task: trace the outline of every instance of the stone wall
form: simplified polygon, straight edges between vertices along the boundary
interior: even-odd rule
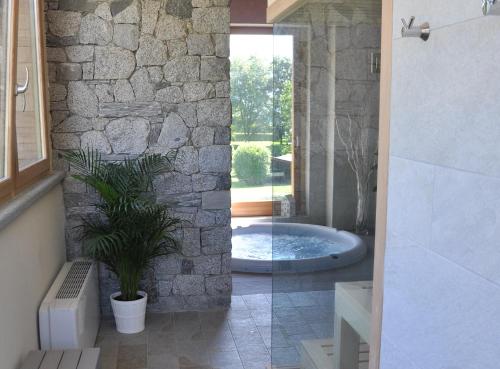
[[[373,160],[378,138],[378,114],[379,74],[371,69],[372,57],[380,53],[380,26],[381,4],[379,0],[367,0],[362,2],[353,1],[345,4],[341,2],[310,1],[279,24],[274,25],[274,34],[294,35],[294,133],[297,138],[294,149],[295,193],[299,214],[306,216],[301,221],[331,226],[341,229],[353,230],[355,226],[357,193],[355,176],[348,163],[346,149],[338,137],[337,122],[345,130],[348,117],[359,124],[368,147],[366,160]],[[369,229],[374,227],[376,193],[369,193]],[[372,177],[374,189],[376,182],[376,173]]]
[[[231,110],[229,95],[229,0],[127,0],[95,2],[90,0],[61,0],[47,3],[47,54],[49,69],[52,133],[55,167],[68,169],[61,156],[64,151],[87,147],[99,149],[110,161],[148,153],[165,153],[176,149],[175,171],[157,179],[158,200],[171,206],[174,214],[183,220],[183,229],[177,232],[182,245],[182,253],[158,261],[154,271],[148,274],[144,284],[150,294],[150,309],[164,311],[202,309],[227,306],[230,302],[231,282],[230,174],[231,160],[230,136]],[[66,236],[68,259],[82,255],[81,243],[74,227],[80,223],[81,216],[94,212],[92,205],[97,196],[70,178],[66,178],[64,188],[67,222]],[[101,276],[101,295],[104,313],[109,313],[108,295],[118,288],[115,279],[102,267]]]

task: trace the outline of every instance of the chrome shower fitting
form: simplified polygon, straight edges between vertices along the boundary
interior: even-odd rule
[[[401,19],[403,26],[401,32],[403,38],[410,37],[416,37],[420,38],[424,41],[428,41],[430,34],[430,27],[429,23],[425,22],[418,26],[414,26],[415,17],[413,15],[410,20],[408,24],[404,18]]]
[[[500,15],[500,1],[496,0],[482,0],[482,6],[483,14],[486,15]]]

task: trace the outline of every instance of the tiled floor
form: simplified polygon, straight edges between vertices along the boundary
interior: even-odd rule
[[[300,340],[333,337],[333,291],[317,291],[313,292],[283,293],[275,294],[273,304],[271,294],[262,294],[234,296],[231,309],[223,312],[195,312],[164,314],[148,314],[145,332],[135,335],[121,335],[116,332],[112,321],[103,321],[98,339],[98,345],[102,350],[102,369],[264,369],[270,364],[272,352],[274,365],[297,365],[299,361],[297,346]],[[273,348],[271,353],[271,334],[273,341]]]

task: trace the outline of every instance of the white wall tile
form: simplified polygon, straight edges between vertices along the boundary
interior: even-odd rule
[[[387,247],[421,246],[428,246],[431,238],[432,203],[434,179],[434,166],[395,157],[391,157],[390,164],[387,234]]]
[[[431,369],[497,369],[500,361],[500,351],[497,346],[500,341],[500,330],[497,323],[500,312],[500,289],[495,285],[430,251],[419,247],[410,248],[388,248],[386,256],[386,260],[383,321],[383,335],[386,337],[383,346],[389,341],[395,344],[400,357],[406,357],[420,368]],[[387,367],[381,369],[392,369],[391,365]]]
[[[500,284],[500,180],[474,174],[441,168],[436,174],[436,179],[434,201],[434,217],[432,227],[432,241],[429,247],[447,258],[495,282]]]
[[[416,39],[400,39],[394,42],[393,56],[394,60],[391,129],[391,154],[407,158],[479,173],[500,177],[500,125],[497,120],[500,115],[499,91],[500,71],[500,23],[498,17],[486,17],[434,31],[430,40],[426,43]]]
[[[409,361],[408,357],[404,356],[398,348],[397,346],[392,344],[387,337],[382,337],[381,356],[380,369],[422,369],[418,367],[413,363]]]

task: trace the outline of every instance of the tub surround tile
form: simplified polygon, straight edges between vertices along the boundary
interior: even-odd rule
[[[402,357],[407,357],[410,362],[415,362],[422,368],[430,369],[449,368],[475,369],[480,368],[493,369],[498,366],[498,350],[496,342],[500,342],[500,331],[491,327],[491,322],[496,320],[500,313],[500,289],[488,281],[429,250],[421,247],[397,248],[388,247],[386,255],[383,332],[384,336],[392,342],[397,342],[397,350]],[[432,276],[432,283],[426,282]]]
[[[383,342],[381,348],[381,356],[380,367],[384,369],[402,369],[400,368],[409,369],[423,369],[418,367],[399,351],[397,347],[392,344],[386,337],[383,337]]]
[[[434,182],[435,170],[433,166],[391,156],[390,161],[389,196],[388,203],[387,237],[388,243],[391,247],[416,246],[428,246],[431,239]]]
[[[498,265],[500,258],[499,242],[500,238],[500,179],[492,178],[443,168],[436,176],[434,203],[434,214],[432,228],[432,241],[429,248],[458,264],[500,285],[500,271]]]
[[[497,17],[485,17],[434,31],[432,35],[432,40],[426,43],[410,39],[400,39],[395,41],[393,47],[393,74],[399,76],[393,80],[392,93],[391,136],[391,154],[409,159],[491,176],[500,177],[500,151],[497,146],[500,138],[496,117],[500,115],[500,106],[496,98],[500,76],[497,51],[500,47],[500,38],[485,38],[484,34],[497,34],[499,26]]]

